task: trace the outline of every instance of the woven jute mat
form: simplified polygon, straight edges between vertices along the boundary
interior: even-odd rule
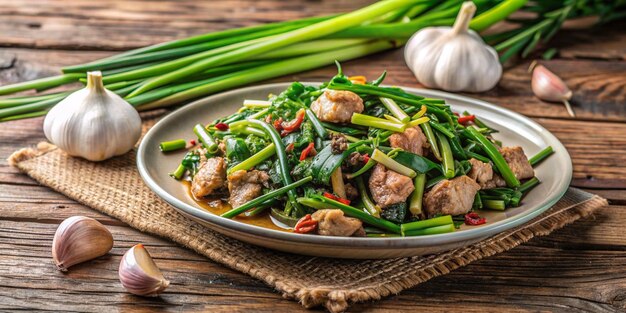
[[[564,226],[590,214],[597,209],[607,205],[607,200],[572,187],[556,205],[540,216],[522,226],[499,234],[470,246],[435,255],[383,260],[352,260],[315,258],[278,252],[254,246],[223,236],[181,215],[167,203],[161,200],[146,186],[138,174],[135,163],[135,152],[103,162],[95,163],[68,156],[58,148],[42,142],[36,148],[19,150],[8,159],[10,163],[39,182],[77,201],[116,218],[141,231],[166,238],[222,264],[263,281],[288,297],[298,301],[306,308],[322,305],[332,312],[344,311],[353,303],[380,299],[449,272],[472,262],[513,248],[537,236],[544,236]]]

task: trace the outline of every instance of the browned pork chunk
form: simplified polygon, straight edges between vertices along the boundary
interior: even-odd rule
[[[361,113],[364,109],[363,101],[358,95],[350,91],[330,90],[326,90],[319,98],[312,103],[310,108],[321,121],[336,123],[350,123],[353,113]]]
[[[238,207],[255,198],[259,197],[262,193],[262,188],[268,186],[269,175],[265,171],[251,170],[253,171],[238,170],[228,176],[228,189],[230,193],[229,202],[233,208]]]
[[[344,212],[337,209],[323,209],[317,211],[311,215],[312,219],[318,222],[317,231],[319,235],[334,236],[364,236],[365,234],[362,226],[362,222],[358,219],[344,216]]]
[[[212,194],[216,192],[219,192],[225,188],[226,176],[226,165],[223,158],[219,157],[215,157],[206,160],[205,162],[201,164],[198,171],[194,177],[191,184],[191,190],[193,195],[198,198],[204,197]]]
[[[419,126],[407,128],[403,133],[396,133],[392,134],[389,138],[389,142],[392,148],[400,148],[404,150],[421,156],[425,155],[426,151],[430,146],[427,141],[426,137]]]
[[[507,186],[507,185],[504,179],[498,174],[494,173],[492,179],[486,182],[479,183],[481,187],[481,189],[490,189],[498,187],[503,187]]]
[[[527,158],[523,150],[520,146],[516,146],[512,147],[504,147],[500,149],[500,152],[504,158],[515,175],[517,179],[525,179],[530,178],[534,176],[534,171]]]
[[[371,174],[369,181],[369,186],[372,197],[377,204],[382,208],[384,208],[390,205],[406,201],[409,195],[413,192],[414,188],[412,180],[408,177],[391,170],[388,170],[383,164],[377,164]]]
[[[443,180],[436,185],[425,195],[424,204],[427,214],[431,217],[438,214],[449,215],[458,215],[467,213],[471,210],[474,198],[480,187],[476,182],[469,177],[464,175],[450,180]]]
[[[493,179],[493,171],[492,167],[489,163],[485,163],[479,160],[473,158],[469,160],[469,161],[472,166],[471,170],[466,175],[475,180],[481,187]]]

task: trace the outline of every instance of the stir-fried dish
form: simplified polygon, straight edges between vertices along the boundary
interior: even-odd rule
[[[478,225],[489,222],[481,216],[481,210],[502,210],[520,205],[522,196],[539,183],[532,167],[552,153],[550,146],[529,160],[520,146],[506,146],[491,136],[497,131],[469,112],[455,112],[443,100],[421,97],[394,87],[380,87],[386,73],[370,83],[362,76],[346,77],[338,64],[339,73],[328,82],[318,86],[306,86],[297,82],[278,95],[270,95],[268,100],[246,100],[238,112],[204,125],[197,124],[193,130],[198,137],[189,144],[182,140],[163,142],[160,149],[168,151],[184,148],[190,149],[172,176],[177,179],[190,181],[190,192],[197,201],[204,202],[219,200],[230,205],[220,216],[227,218],[241,216],[263,218],[294,232],[332,236],[414,236],[454,232],[461,224]]]

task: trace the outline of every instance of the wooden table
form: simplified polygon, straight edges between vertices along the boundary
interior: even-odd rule
[[[490,92],[474,96],[503,106],[531,117],[554,133],[568,148],[574,163],[573,185],[607,197],[611,204],[592,218],[578,222],[547,237],[535,239],[511,251],[483,260],[380,302],[355,305],[354,311],[410,310],[445,311],[581,311],[610,312],[626,310],[626,106],[626,42],[625,23],[608,25],[595,30],[562,32],[552,44],[560,49],[558,58],[541,62],[563,77],[575,92],[573,102],[578,118],[569,118],[563,106],[541,102],[531,95],[526,61],[507,69],[499,86]],[[262,283],[160,239],[143,234],[40,185],[8,166],[5,160],[14,150],[43,141],[42,118],[0,124],[0,309],[86,311],[218,310],[291,311],[303,310],[299,304],[285,299]],[[109,55],[115,50],[123,50],[218,29],[350,10],[373,1],[322,1],[238,0],[226,1],[163,0],[107,1],[67,0],[62,1],[0,0],[0,85],[56,74],[61,66],[80,63]],[[74,214],[94,217],[108,225],[117,240],[111,254],[87,264],[76,266],[67,275],[56,271],[52,264],[50,249],[53,234],[60,221]],[[129,247],[143,241],[175,287],[160,298],[148,299],[131,296],[118,283],[117,268],[121,256]],[[389,70],[388,83],[410,86],[418,84],[402,61],[402,52],[398,50],[343,64],[349,74],[364,74],[372,78],[385,69]],[[275,81],[326,80],[336,72],[332,66],[283,78]]]

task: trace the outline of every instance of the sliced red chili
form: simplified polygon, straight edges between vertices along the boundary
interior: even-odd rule
[[[197,144],[196,140],[193,140],[193,139],[189,141],[189,143],[191,146],[195,146]]]
[[[291,143],[287,145],[285,149],[286,150],[284,151],[289,153],[293,151],[295,146],[294,147],[294,143]]]
[[[283,119],[284,118],[280,117],[273,122],[273,126],[276,130],[281,131],[283,129],[282,126]]]
[[[225,131],[229,129],[229,125],[225,123],[220,122],[215,125],[215,129],[216,128],[221,131]]]
[[[467,116],[462,116],[458,118],[458,122],[461,124],[465,124],[471,122],[473,122],[475,120],[475,116],[473,115],[469,115]]]
[[[362,159],[364,163],[366,163],[370,160],[370,156],[366,153],[362,155]]]
[[[313,232],[317,228],[318,222],[312,219],[311,214],[307,214],[299,220],[294,227],[294,232],[303,234]]]
[[[465,224],[468,225],[478,225],[485,224],[486,222],[486,218],[481,218],[478,214],[474,212],[471,212],[465,215]]]
[[[330,193],[324,191],[323,196],[329,199],[334,200],[346,205],[350,205],[351,201],[347,199],[342,198]]]
[[[283,130],[290,132],[292,132],[300,128],[305,116],[305,109],[301,109],[296,113],[296,117],[292,120],[287,122],[283,122],[281,125]]]
[[[316,149],[315,151],[314,143],[312,141],[301,153],[299,160],[301,161],[305,160],[308,156],[315,156],[317,153]]]

